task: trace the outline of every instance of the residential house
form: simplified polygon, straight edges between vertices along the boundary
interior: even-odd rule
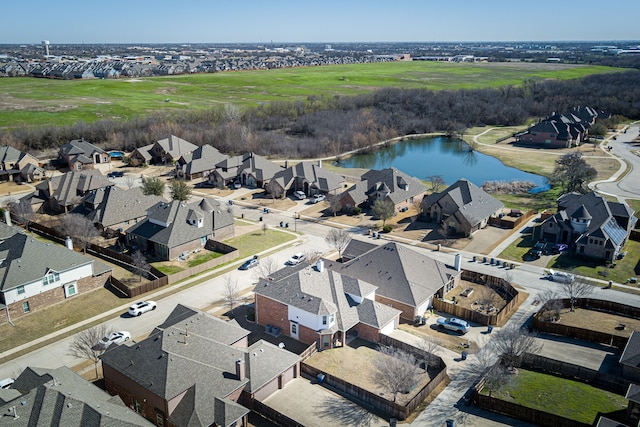
[[[7,389],[0,390],[0,411],[2,415],[2,424],[20,427],[43,425],[52,426],[83,427],[118,426],[124,427],[151,426],[150,422],[126,406],[120,398],[109,394],[77,374],[67,366],[54,369],[28,367],[18,376],[13,384]]]
[[[626,203],[612,202],[594,192],[585,194],[571,193],[562,195],[558,200],[557,213],[544,220],[540,227],[536,227],[534,237],[549,242],[567,244],[576,255],[602,260],[609,262],[614,261],[628,240],[629,235],[637,220],[632,209]]]
[[[150,151],[153,163],[162,164],[172,163],[178,160],[180,157],[197,149],[197,146],[185,140],[171,134],[169,137],[156,141],[153,145]]]
[[[392,202],[396,212],[420,203],[427,192],[427,188],[419,179],[410,176],[402,172],[395,168],[391,167],[383,170],[370,170],[361,176],[361,180],[341,195],[341,201],[343,209],[349,211],[356,207],[363,205],[367,205],[371,206],[377,200],[386,200]]]
[[[175,259],[185,251],[191,251],[204,247],[209,239],[220,241],[234,236],[234,219],[232,214],[218,202],[210,199],[202,199],[201,201],[188,204],[175,200],[171,202],[160,202],[148,209],[146,219],[132,226],[126,231],[127,241],[130,245],[134,245],[165,260]]]
[[[376,301],[376,292],[377,286],[324,268],[324,260],[320,260],[315,268],[304,263],[282,269],[270,275],[268,279],[261,279],[254,289],[256,322],[268,328],[277,328],[286,334],[307,344],[316,344],[318,349],[328,349],[343,346],[351,339],[359,336],[374,342],[379,342],[381,333],[387,334],[393,331],[399,324],[400,311]]]
[[[6,316],[1,321],[13,319],[63,301],[78,294],[102,287],[109,283],[111,275],[111,268],[91,258],[59,245],[39,241],[30,236],[18,232],[0,242],[0,309],[4,309]],[[70,239],[67,244],[71,247]]]
[[[82,214],[92,221],[99,229],[103,230],[107,229],[122,232],[146,218],[147,210],[164,200],[162,197],[153,195],[145,195],[140,187],[136,187],[129,190],[121,189],[115,186],[106,187],[98,189],[89,193],[83,198],[82,203],[75,208],[73,212]]]
[[[151,144],[140,147],[137,147],[129,156],[131,164],[135,166],[140,165],[146,165],[151,164],[153,160],[153,156],[152,151],[155,144]]]
[[[62,175],[55,176],[45,181],[40,182],[35,186],[36,192],[24,197],[29,201],[36,211],[43,209],[46,211],[56,213],[67,213],[82,203],[83,197],[87,195],[88,193],[114,185],[111,181],[98,170],[88,170],[80,172],[74,171],[68,172]]]
[[[274,176],[278,172],[283,169],[281,166],[259,155],[250,152],[243,155],[230,157],[217,164],[215,170],[209,176],[209,182],[216,186],[221,187],[237,182],[244,186],[263,188]]]
[[[111,159],[109,154],[107,152],[83,139],[73,140],[61,147],[59,151],[58,158],[62,161],[66,163],[70,171],[79,171],[89,169],[93,169],[95,164],[103,164],[110,163]]]
[[[338,194],[343,190],[346,182],[344,177],[329,171],[321,167],[321,162],[316,163],[305,161],[278,171],[273,177],[267,186],[267,190],[271,193],[279,195],[289,194],[295,191],[303,191],[306,195],[310,196],[314,194]]]
[[[569,148],[578,146],[588,138],[588,129],[594,124],[598,114],[596,111],[588,107],[576,107],[572,112],[565,114],[559,114],[555,113],[532,126],[525,132],[521,133],[516,136],[516,142],[522,144],[551,148]]]
[[[45,171],[39,164],[39,160],[30,154],[20,151],[10,146],[0,147],[0,181],[32,182],[38,180],[44,179],[45,175]]]
[[[471,182],[465,179],[461,179],[441,192],[433,193],[422,200],[421,210],[428,220],[444,224],[451,232],[467,236],[487,226],[489,218],[500,215],[504,204]]]
[[[176,161],[176,174],[178,178],[183,178],[189,180],[197,178],[207,178],[215,169],[217,164],[229,158],[208,143],[197,148],[193,151],[183,155]]]
[[[246,426],[248,414],[254,400],[263,400],[300,374],[299,366],[300,358],[296,355],[262,340],[248,346],[248,332],[234,321],[226,322],[208,314],[179,304],[164,322],[155,328],[147,338],[135,344],[111,346],[101,357],[106,389],[109,393],[116,394],[139,413],[156,424],[179,427],[212,426]]]
[[[375,300],[385,305],[401,310],[401,317],[412,322],[417,316],[422,316],[432,305],[432,298],[442,297],[459,283],[461,279],[461,272],[459,266],[449,266],[428,256],[413,250],[399,243],[390,242],[383,245],[377,246],[357,256],[353,249],[345,250],[345,253],[350,253],[354,258],[348,262],[342,263],[333,262],[325,264],[327,268],[343,275],[367,282],[377,287],[375,295]],[[366,245],[361,248],[367,250]]]
[[[620,358],[619,362],[622,368],[621,376],[626,379],[633,381],[635,383],[640,383],[640,331],[632,331],[630,336]]]

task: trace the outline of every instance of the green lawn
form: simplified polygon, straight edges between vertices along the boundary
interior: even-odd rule
[[[553,376],[520,369],[516,375],[511,375],[509,384],[492,393],[493,397],[543,411],[588,424],[592,424],[598,412],[607,413],[625,409],[628,401],[622,396],[575,381],[568,380]],[[488,394],[484,389],[483,393]]]
[[[294,240],[296,237],[292,234],[280,231],[276,229],[270,228],[265,233],[262,231],[256,231],[244,234],[238,237],[223,242],[238,249],[240,258],[244,258],[261,252],[278,245]]]
[[[79,121],[90,122],[102,119],[128,119],[160,111],[168,113],[187,110],[202,109],[229,103],[240,106],[254,106],[264,103],[316,97],[316,103],[337,95],[357,95],[381,87],[422,88],[433,90],[496,87],[508,85],[520,85],[526,79],[572,79],[594,74],[621,71],[611,67],[578,65],[513,63],[443,63],[417,61],[344,65],[252,71],[111,80],[58,80],[27,78],[0,78],[0,91],[7,107],[0,111],[0,128],[11,128],[47,125],[71,125]]]

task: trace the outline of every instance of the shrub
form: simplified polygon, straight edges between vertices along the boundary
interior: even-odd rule
[[[390,225],[385,225],[382,230],[385,233],[390,233],[393,229],[394,228]]]
[[[352,211],[353,215],[359,215],[362,211],[363,210],[359,207],[354,207]]]

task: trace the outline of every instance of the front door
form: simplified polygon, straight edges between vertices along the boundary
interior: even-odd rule
[[[299,333],[298,326],[299,326],[297,322],[291,321],[290,322],[290,336],[296,339],[299,339]]]

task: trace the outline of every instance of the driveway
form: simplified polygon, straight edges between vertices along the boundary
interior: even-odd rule
[[[286,384],[284,388],[272,394],[263,403],[303,425],[308,427],[341,426],[359,426],[363,427],[388,426],[389,424],[386,420],[377,416],[338,394],[326,388],[314,381],[299,377]]]
[[[622,163],[620,171],[615,174],[608,180],[590,184],[590,187],[595,189],[602,193],[623,198],[640,199],[640,186],[637,185],[640,181],[640,157],[632,152],[638,150],[638,146],[630,144],[639,134],[640,126],[637,124],[633,124],[627,128],[626,132],[617,132],[615,141],[608,139],[603,143],[612,147],[610,153],[626,161],[630,168],[629,172],[618,181],[616,181],[625,171],[626,164]]]

